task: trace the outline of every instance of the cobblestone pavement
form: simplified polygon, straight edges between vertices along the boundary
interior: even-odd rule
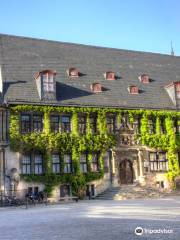
[[[47,206],[37,206],[26,209],[24,207],[18,208],[0,208],[0,240],[73,240],[116,240],[157,239],[165,239],[180,240],[180,197],[171,197],[166,199],[136,200],[110,201],[95,200],[78,202]],[[137,236],[134,232],[136,227],[142,227],[144,232],[141,236]],[[164,231],[169,231],[169,233],[152,233],[153,230]]]

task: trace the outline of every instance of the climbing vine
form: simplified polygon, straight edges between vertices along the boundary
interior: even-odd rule
[[[43,106],[20,105],[16,106],[11,106],[10,123],[10,145],[12,150],[17,151],[31,151],[36,150],[44,153],[46,162],[45,166],[46,172],[44,175],[26,175],[22,176],[26,181],[43,182],[48,193],[52,192],[53,187],[62,183],[68,182],[72,185],[74,193],[81,195],[87,182],[93,180],[101,178],[103,175],[103,155],[109,148],[113,148],[116,144],[116,134],[108,134],[106,126],[106,113],[116,113],[116,124],[119,129],[121,123],[123,114],[128,114],[130,123],[133,124],[135,117],[139,116],[141,120],[140,128],[140,132],[137,137],[142,145],[161,150],[167,151],[167,153],[169,164],[168,177],[172,182],[179,173],[179,167],[178,163],[177,152],[180,147],[180,137],[175,134],[173,122],[175,118],[180,119],[180,113],[173,111],[138,110],[121,110],[114,108],[95,108],[63,107]],[[41,112],[44,116],[44,125],[43,132],[35,132],[24,134],[20,134],[20,112]],[[70,174],[57,175],[52,173],[52,154],[54,151],[61,154],[66,153],[72,153],[72,158],[74,173]],[[72,113],[72,129],[71,133],[52,133],[50,127],[50,112],[65,113]],[[86,135],[80,135],[78,129],[78,113],[85,113],[87,117],[86,128]],[[100,156],[99,160],[100,170],[99,174],[91,171],[92,152],[99,152]],[[83,175],[80,171],[80,153],[87,152],[87,163],[88,173]],[[97,133],[93,135],[91,127],[90,114],[96,113],[97,117]],[[149,127],[148,120],[150,116],[156,119],[155,133],[151,134]],[[166,134],[161,132],[161,118],[165,119]],[[63,168],[63,164],[62,162],[61,168]],[[180,120],[178,122],[180,125]]]

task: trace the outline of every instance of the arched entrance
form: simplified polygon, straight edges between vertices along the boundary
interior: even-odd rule
[[[120,183],[123,184],[132,184],[133,182],[133,169],[132,164],[130,160],[129,160],[126,159],[122,161],[119,166],[119,171]]]

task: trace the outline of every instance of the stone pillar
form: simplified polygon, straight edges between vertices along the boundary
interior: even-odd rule
[[[112,169],[111,167],[112,171],[112,175],[115,175],[115,154],[116,153],[112,152],[112,159],[111,163]]]
[[[134,174],[135,174],[134,179],[136,182],[138,179],[138,167],[139,163],[138,165],[138,160],[134,160],[133,164]]]
[[[139,149],[138,151],[138,155],[139,169],[139,180],[141,184],[144,184],[144,177],[143,162],[143,154],[142,150]]]
[[[115,159],[116,153],[112,151],[111,166],[111,183],[113,186],[117,186],[118,184],[116,173],[116,168]]]

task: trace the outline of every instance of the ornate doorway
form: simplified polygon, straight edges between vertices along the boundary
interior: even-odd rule
[[[133,169],[132,164],[130,160],[129,160],[126,159],[122,161],[119,166],[119,171],[120,183],[123,184],[132,184],[133,182]]]

